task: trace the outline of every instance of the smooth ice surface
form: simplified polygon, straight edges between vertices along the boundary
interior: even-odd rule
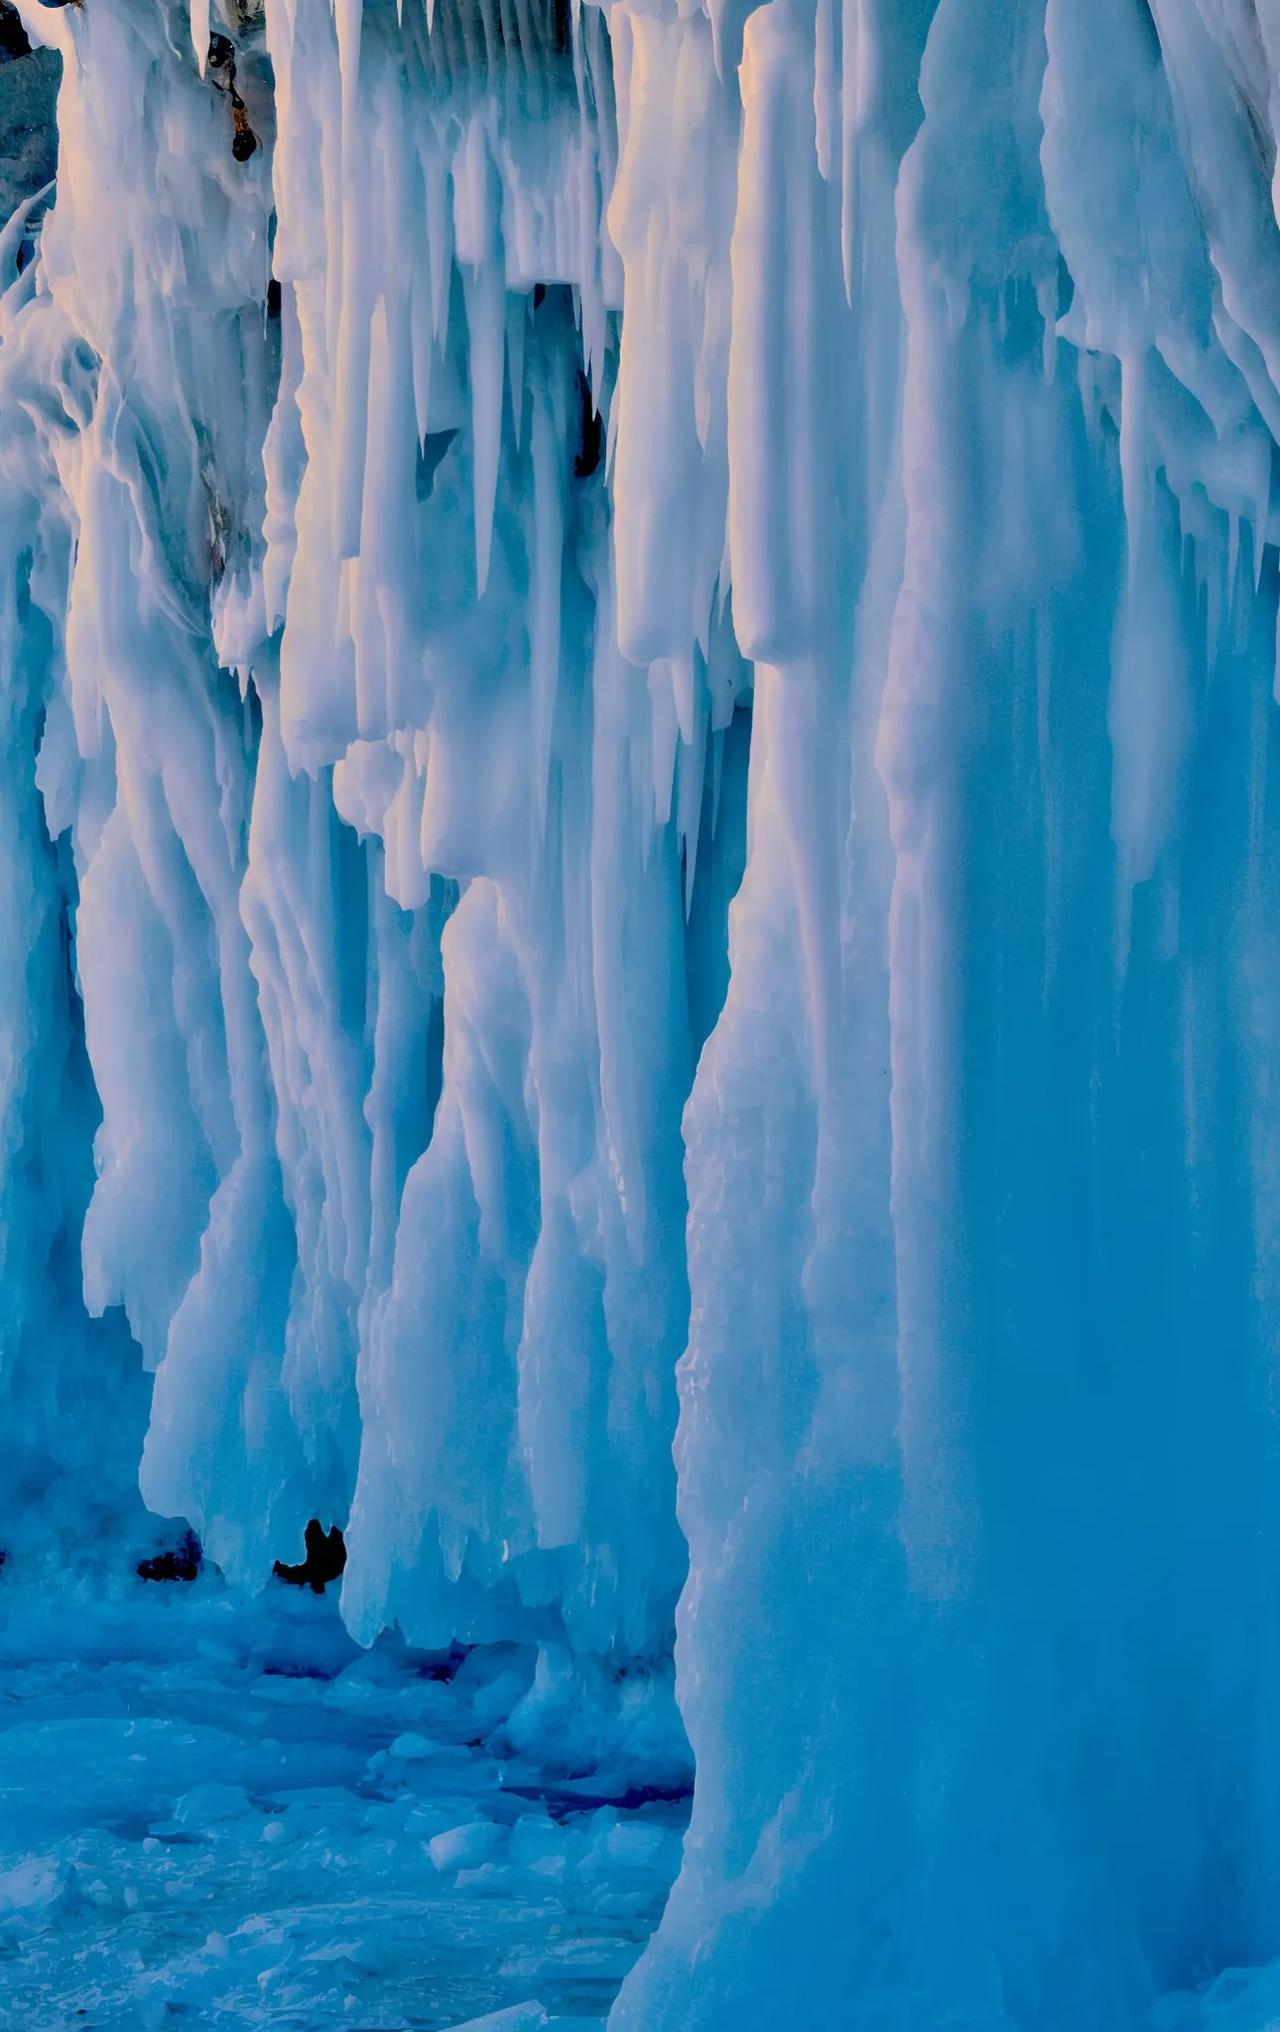
[[[349,1527],[341,1612],[353,1639],[518,1644],[530,1677],[507,1728],[531,1767],[581,1779],[625,1741],[646,1770],[686,1770],[669,1669],[698,1773],[680,1879],[611,2016],[612,2032],[754,2032],[855,2021],[861,2032],[1117,2032],[1265,2019],[1280,1947],[1280,1281],[1280,902],[1276,658],[1280,357],[1277,0],[433,0],[94,0],[52,11],[22,0],[31,33],[62,51],[56,202],[0,239],[0,1224],[3,1540],[17,1574],[65,1561],[104,1517],[131,1543],[139,1505],[192,1520],[235,1585],[255,1586],[312,1515]],[[253,155],[233,158],[231,105],[204,64],[211,26],[231,33]],[[461,1870],[498,1868],[476,1815],[436,1831]]]

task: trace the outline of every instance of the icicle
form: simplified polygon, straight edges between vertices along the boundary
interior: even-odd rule
[[[669,668],[664,663],[656,661],[649,673],[649,693],[651,712],[652,823],[658,827],[664,827],[670,820],[680,733]]]
[[[514,444],[517,451],[521,449],[525,391],[524,378],[525,346],[529,308],[529,299],[522,293],[508,293],[506,305],[506,348],[507,370],[512,412]]]
[[[338,328],[336,417],[339,434],[333,470],[333,507],[336,554],[340,560],[357,556],[360,514],[364,488],[365,437],[371,313],[366,275],[368,253],[365,192],[361,166],[365,155],[363,125],[357,104],[363,0],[334,0],[340,68],[342,119],[341,150],[342,285]]]
[[[711,773],[711,803],[710,822],[713,839],[718,831],[719,825],[726,733],[724,728],[715,726],[713,720],[710,735]]]
[[[1036,286],[1037,303],[1042,323],[1042,347],[1043,367],[1046,379],[1052,384],[1056,374],[1058,345],[1057,316],[1058,286],[1056,275],[1049,274],[1040,279]]]
[[[457,257],[462,267],[469,334],[475,541],[478,590],[483,593],[487,582],[501,440],[506,330],[505,282],[498,227],[495,176],[481,119],[472,118],[454,162],[454,225]]]
[[[697,708],[695,690],[694,655],[664,659],[655,668],[663,671],[674,705],[681,739],[689,748],[694,745]]]
[[[420,148],[419,157],[424,186],[428,264],[433,337],[442,355],[447,347],[454,241],[453,226],[449,210],[447,182],[442,151],[438,147]]]
[[[505,325],[503,284],[490,263],[478,269],[468,266],[463,270],[469,332],[474,510],[477,588],[481,596],[487,585],[501,437]]]
[[[684,847],[684,880],[683,896],[686,919],[692,909],[705,787],[708,716],[705,690],[699,687],[695,710],[694,738],[681,747],[678,762],[678,828]]]
[[[530,674],[533,709],[533,774],[538,835],[541,840],[546,828],[548,781],[556,700],[559,685],[565,453],[562,431],[555,428],[544,371],[538,374],[532,399],[531,458],[533,477],[532,582],[530,592]]]
[[[840,151],[839,92],[837,80],[836,13],[837,0],[818,0],[815,19],[814,97],[815,141],[819,171],[824,180],[831,180],[835,173]]]
[[[14,269],[30,218],[49,198],[55,187],[51,182],[20,204],[0,231],[0,277],[7,276]],[[35,274],[30,266],[5,285],[0,301],[0,339],[7,334],[21,305],[29,298],[35,282]]]
[[[531,77],[537,74],[538,62],[538,48],[536,35],[530,18],[528,0],[515,0],[516,12],[519,34],[519,50],[522,61]]]
[[[344,152],[353,136],[357,120],[356,99],[359,75],[363,8],[363,0],[332,0],[336,25],[341,80]],[[344,166],[344,172],[350,182],[350,171]]]
[[[207,63],[211,31],[210,14],[210,0],[191,0],[189,13],[191,40],[200,76],[204,77]]]
[[[434,319],[429,280],[429,268],[424,264],[415,269],[410,292],[410,321],[415,420],[419,445],[424,444],[429,430],[432,376],[435,351],[433,333]]]
[[[497,68],[498,42],[494,14],[494,0],[480,0],[480,16],[485,46],[486,70],[491,76]]]
[[[1146,397],[1147,375],[1145,358],[1132,352],[1122,360],[1122,394],[1120,428],[1120,459],[1126,520],[1129,528],[1131,549],[1136,553],[1140,545],[1146,519],[1148,486]]]

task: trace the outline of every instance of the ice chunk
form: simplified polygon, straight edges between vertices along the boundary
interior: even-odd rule
[[[471,1821],[432,1837],[426,1845],[435,1868],[442,1873],[463,1869],[475,1869],[494,1858],[502,1844],[502,1829],[493,1821]]]

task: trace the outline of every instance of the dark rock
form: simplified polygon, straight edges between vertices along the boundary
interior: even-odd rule
[[[0,61],[0,225],[8,221],[17,206],[50,183],[55,176],[57,160],[56,103],[62,60],[54,50],[37,49],[26,54],[13,54]]]
[[[176,1545],[138,1562],[136,1569],[138,1576],[145,1581],[162,1582],[178,1581],[191,1582],[199,1577],[204,1564],[202,1547],[196,1533],[188,1528]]]
[[[346,1564],[345,1542],[341,1529],[335,1525],[326,1533],[318,1520],[313,1518],[308,1523],[304,1531],[305,1559],[301,1564],[287,1564],[277,1560],[273,1566],[273,1575],[290,1585],[309,1586],[316,1594],[322,1594],[328,1584],[341,1576]]]
[[[0,0],[0,62],[6,62],[31,54],[31,46],[16,7],[11,0]]]

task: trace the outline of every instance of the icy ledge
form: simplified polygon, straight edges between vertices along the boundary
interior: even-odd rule
[[[1272,198],[1280,19],[1273,0],[790,0],[562,9],[268,0],[264,16],[101,0],[51,13],[24,1],[24,19],[64,53],[57,205],[0,305],[1,743],[0,1047],[6,1455],[58,1521],[111,1484],[194,1519],[227,1572],[254,1579],[311,1514],[351,1519],[343,1612],[358,1637],[515,1637],[590,1671],[662,1660],[679,1587],[678,1691],[699,1774],[684,1867],[661,1929],[614,2010],[614,2032],[766,2032],[855,2020],[862,2032],[1133,2032],[1155,2000],[1280,1949],[1275,1351],[1279,1228],[1275,451],[1280,425],[1280,244]],[[247,161],[207,54],[211,27],[233,34]],[[127,1324],[156,1381],[129,1400]]]

